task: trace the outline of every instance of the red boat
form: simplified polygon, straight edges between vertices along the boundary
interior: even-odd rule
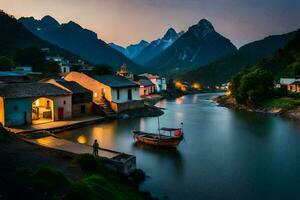
[[[134,139],[138,142],[156,146],[167,147],[176,148],[184,138],[183,128],[159,128],[158,130],[159,134],[153,133],[151,133],[143,131],[132,131]],[[183,125],[183,123],[180,124]]]

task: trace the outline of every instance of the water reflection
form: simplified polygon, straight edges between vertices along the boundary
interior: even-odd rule
[[[167,166],[168,165],[171,165],[176,171],[177,175],[181,175],[183,170],[184,164],[183,158],[181,154],[177,149],[169,148],[162,148],[149,145],[140,143],[132,143],[133,151],[140,151],[144,154],[147,154],[152,156],[156,158],[157,162],[158,162],[162,165],[164,162],[168,162]]]
[[[210,99],[217,94],[200,94],[188,96],[171,101],[163,100],[158,103],[158,107],[166,107],[165,113],[160,119],[161,126],[170,127],[180,126],[180,122],[184,122],[184,128],[186,142],[182,142],[176,150],[162,149],[135,143],[130,132],[134,129],[140,129],[152,132],[157,132],[157,118],[132,119],[102,123],[70,131],[63,132],[60,136],[70,140],[85,142],[91,145],[94,139],[100,140],[100,146],[136,155],[138,168],[143,169],[150,178],[141,185],[141,189],[150,191],[156,196],[162,198],[166,196],[175,200],[187,199],[191,200],[198,199],[297,199],[299,195],[300,171],[300,123],[290,122],[282,118],[269,115],[233,111],[218,106]]]

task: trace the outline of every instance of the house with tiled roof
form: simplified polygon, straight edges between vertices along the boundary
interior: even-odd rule
[[[142,98],[155,93],[155,86],[156,88],[155,84],[146,77],[144,76],[136,76],[135,79],[135,83],[136,83],[140,86],[139,90],[140,95]]]
[[[120,112],[131,109],[143,107],[144,104],[140,97],[139,90],[139,85],[131,81],[124,77],[115,75],[101,75],[89,76],[83,73],[75,72],[69,72],[64,78],[65,80],[70,81],[74,81],[86,88],[93,91],[93,102],[104,107],[104,102],[106,102],[112,110],[116,112]]]
[[[92,114],[93,112],[93,92],[83,87],[77,83],[73,81],[67,81],[63,79],[50,79],[44,82],[46,82],[52,84],[65,90],[71,93],[72,95],[72,116],[75,117]]]
[[[0,84],[0,122],[3,126],[12,127],[34,124],[46,123],[56,121],[68,119],[72,117],[72,112],[71,93],[56,86],[48,83],[13,83],[9,84]]]

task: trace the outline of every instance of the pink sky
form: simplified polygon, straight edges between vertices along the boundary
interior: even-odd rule
[[[218,32],[229,38],[235,45],[240,46],[246,43],[263,38],[271,34],[280,34],[295,30],[300,28],[300,17],[300,1],[290,0],[183,0],[78,0],[0,0],[0,8],[18,18],[24,16],[32,16],[39,19],[46,15],[50,15],[62,23],[72,20],[84,27],[97,32],[99,38],[107,42],[112,42],[123,45],[135,43],[143,39],[151,41],[160,37],[164,34],[169,27],[173,27],[178,31],[185,30],[193,24],[197,23],[200,19],[205,18],[212,22]]]

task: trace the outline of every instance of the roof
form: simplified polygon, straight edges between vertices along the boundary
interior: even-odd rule
[[[49,83],[41,83],[37,82],[39,83],[22,83],[4,84],[0,84],[0,96],[6,98],[25,98],[34,97],[53,96],[60,96],[69,95],[70,93],[60,88]]]
[[[290,85],[300,85],[300,81],[295,81],[289,84]]]
[[[148,79],[146,78],[141,78],[143,79],[138,80],[138,84],[145,87],[149,86],[153,86],[155,84],[153,83]]]
[[[91,93],[93,92],[83,87],[77,83],[73,81],[57,80],[56,81],[56,82],[69,90],[74,94],[87,93]]]
[[[120,88],[133,87],[137,87],[139,86],[135,83],[125,78],[125,77],[113,75],[96,75],[92,77],[94,78],[94,79],[104,84],[113,88]]]

